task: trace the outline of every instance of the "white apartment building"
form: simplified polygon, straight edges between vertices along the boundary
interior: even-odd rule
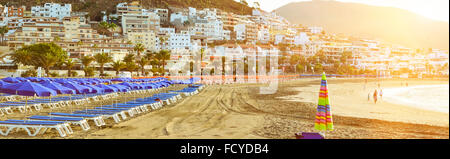
[[[229,30],[223,30],[223,36],[224,40],[231,40],[231,31]]]
[[[42,6],[35,6],[31,7],[31,13],[33,17],[54,17],[60,19],[64,19],[62,18],[67,17],[71,16],[72,7],[71,4],[63,4],[63,5],[55,3],[46,3]]]
[[[191,37],[188,31],[182,31],[179,33],[175,33],[175,29],[173,28],[161,28],[159,33],[158,34],[158,38],[156,38],[156,44],[155,44],[157,49],[172,50],[181,50],[185,49],[188,50],[192,48],[191,39]],[[160,41],[163,40],[165,41]]]
[[[274,37],[274,44],[277,45],[285,42],[285,40],[286,36],[282,34],[276,34]]]
[[[178,12],[176,13],[172,13],[170,17],[170,23],[177,25],[182,25],[184,22],[190,20],[187,18],[190,18],[186,15],[182,13],[184,12]]]
[[[236,35],[236,40],[241,41],[246,39],[246,25],[244,24],[238,24],[234,26],[234,31]]]
[[[304,32],[302,32],[298,35],[294,36],[294,45],[304,45],[310,42],[308,35]]]
[[[180,49],[184,49],[188,50],[191,49],[191,42],[190,35],[188,31],[182,31],[179,33],[171,34],[169,39],[168,40],[169,48],[167,48],[171,50]]]
[[[312,26],[313,27],[308,27],[308,29],[309,29],[311,33],[316,34],[318,34],[322,32],[323,30],[323,28],[322,27]]]
[[[197,19],[194,26],[189,29],[191,35],[204,36],[208,38],[206,39],[210,41],[213,40],[222,40],[224,39],[223,34],[223,22],[216,19]]]
[[[157,32],[155,31],[159,30],[160,25],[160,21],[159,16],[155,13],[149,12],[145,12],[141,14],[126,14],[122,15],[122,26],[123,34],[126,35],[130,32],[147,32],[152,31]]]
[[[116,11],[117,15],[121,16],[125,14],[141,14],[143,11],[142,7],[138,1],[135,1],[130,3],[123,2],[125,3],[119,3],[116,7]]]
[[[175,28],[159,28],[159,30],[158,34],[162,35],[173,34],[175,33]]]
[[[163,24],[167,24],[169,21],[169,10],[167,9],[155,8],[157,9],[153,9],[151,10],[152,12],[157,14],[160,18],[160,23]]]
[[[23,23],[23,25],[17,29],[14,33],[8,36],[8,45],[11,49],[15,49],[20,48],[24,45],[29,45],[37,43],[45,43],[52,42],[57,37],[64,40],[65,34],[64,26],[63,22],[59,21],[55,18],[37,18]]]
[[[134,44],[143,44],[146,50],[155,51],[157,50],[156,44],[157,40],[156,41],[156,36],[155,32],[151,31],[146,31],[148,32],[129,32],[126,37],[126,39],[130,41]]]
[[[270,33],[268,29],[264,28],[263,28],[259,30],[258,29],[257,38],[257,39],[260,43],[265,44],[269,43],[270,39]]]
[[[197,13],[197,12],[196,8],[189,7],[188,9],[189,11],[188,15],[189,13],[189,18],[194,19]]]

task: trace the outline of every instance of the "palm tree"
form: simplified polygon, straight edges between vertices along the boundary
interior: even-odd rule
[[[100,22],[98,26],[99,30],[98,30],[100,34],[104,35],[108,34],[106,33],[110,31],[108,30],[109,28],[109,23],[108,23],[104,21],[103,21],[101,22]]]
[[[123,60],[125,63],[129,63],[134,61],[135,57],[135,55],[133,54],[129,54],[125,56]]]
[[[113,62],[112,65],[113,70],[116,71],[116,76],[119,76],[120,71],[124,68],[126,67],[125,63],[122,62],[118,60],[118,61]]]
[[[202,63],[203,65],[204,52],[205,52],[204,48],[201,48],[200,51],[200,56],[201,60],[200,58],[200,63],[201,73],[200,71],[201,74],[201,78],[203,75],[203,70]]]
[[[163,49],[163,47],[164,43],[168,40],[167,39],[166,37],[161,37],[163,36],[159,37],[160,42],[160,46],[161,48],[159,49]]]
[[[100,76],[104,76],[104,64],[109,63],[113,61],[113,58],[106,53],[102,52],[103,53],[96,54],[94,57],[96,61],[100,66]]]
[[[81,62],[84,68],[83,70],[85,74],[85,77],[88,77],[89,71],[86,69],[89,68],[90,64],[95,60],[93,57],[89,56],[84,56],[81,58]]]
[[[1,44],[4,44],[4,36],[9,30],[8,26],[7,25],[5,26],[0,27],[1,42]]]
[[[163,70],[164,73],[165,71],[166,60],[169,60],[171,55],[170,56],[170,51],[168,50],[161,50],[155,57],[161,62],[160,65],[162,66]]]
[[[108,26],[108,31],[109,29],[112,37],[114,32],[118,26],[114,23],[110,23]]]
[[[55,36],[53,39],[54,42],[58,42],[62,40],[61,39],[59,36]]]
[[[146,59],[147,57],[147,60],[151,61],[155,59],[155,54],[157,53],[151,52],[147,52],[145,56]]]
[[[144,69],[145,71],[145,67],[149,62],[149,60],[147,58],[143,57],[141,59],[137,61],[137,64],[140,66],[142,75],[144,76],[145,72]]]
[[[68,77],[71,77],[72,75],[72,68],[73,68],[75,64],[72,60],[73,59],[68,58],[66,62],[63,63],[65,64],[67,71],[68,69]]]
[[[11,56],[13,61],[13,63],[17,64],[19,63],[25,65],[33,65],[30,63],[35,62],[31,59],[33,59],[33,56],[31,52],[27,50],[21,49],[20,50],[16,50]]]
[[[118,27],[115,23],[111,23],[109,26],[109,30],[110,29],[114,32],[117,27]]]
[[[44,69],[46,74],[48,75],[46,76],[50,75],[50,68],[54,66],[57,62],[58,64],[58,57],[54,55],[50,54],[44,54],[44,55],[37,59],[34,60],[38,60],[41,65]]]
[[[139,58],[140,57],[140,53],[144,51],[145,51],[145,49],[144,45],[143,45],[140,43],[136,44],[134,47],[134,51],[138,52],[137,53],[137,57]]]
[[[84,43],[82,41],[78,41],[77,44],[79,46],[83,45]]]
[[[133,62],[130,62],[126,63],[126,70],[130,72],[132,76],[133,71],[135,71],[138,66],[137,66],[135,62],[131,61]]]

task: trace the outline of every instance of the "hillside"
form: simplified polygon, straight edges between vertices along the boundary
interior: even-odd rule
[[[373,38],[378,38],[384,41],[402,45],[413,48],[437,48],[449,50],[449,24],[446,22],[435,21],[421,16],[405,10],[389,7],[383,7],[373,6],[356,3],[348,3],[332,1],[310,1],[308,2],[300,2],[288,4],[279,8],[274,11],[286,18],[292,23],[299,24],[323,26],[326,31],[334,33],[342,33]]]
[[[80,11],[89,12],[90,16],[92,20],[101,20],[101,13],[99,12],[106,10],[110,13],[114,13],[117,4],[123,2],[131,2],[136,0],[13,0],[0,0],[0,4],[4,5],[6,4],[18,6],[24,5],[28,7],[43,4],[47,2],[62,3],[71,3],[73,11]],[[205,8],[216,8],[221,9],[228,12],[232,12],[238,14],[251,14],[252,9],[233,0],[138,0],[136,1],[140,1],[144,8],[156,7],[163,8],[167,8],[168,6],[175,7],[184,7]]]

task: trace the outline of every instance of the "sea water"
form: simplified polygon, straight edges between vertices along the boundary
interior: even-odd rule
[[[406,105],[428,110],[436,111],[440,112],[449,113],[449,85],[448,84],[444,85],[434,85],[416,86],[397,88],[383,89],[383,100],[387,102],[398,104]]]

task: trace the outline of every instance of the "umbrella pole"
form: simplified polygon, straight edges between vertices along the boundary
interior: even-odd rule
[[[320,131],[320,132],[324,139],[326,138],[326,131]]]
[[[51,99],[51,94],[49,97],[49,104],[52,104]],[[52,113],[52,109],[50,109],[50,116],[53,116],[51,115]]]
[[[73,110],[73,108],[75,104],[73,105],[71,105],[70,107],[71,113]],[[69,101],[73,101],[72,100],[71,98],[72,94],[69,94]]]
[[[25,114],[27,114],[27,106],[28,108],[27,104],[28,96],[26,96],[25,110]]]

